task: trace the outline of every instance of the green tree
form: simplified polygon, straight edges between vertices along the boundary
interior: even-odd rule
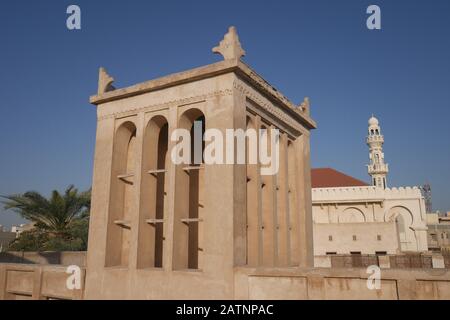
[[[37,192],[32,191],[17,195],[2,196],[5,209],[10,209],[26,219],[34,223],[34,230],[23,232],[20,237],[11,244],[10,250],[33,251],[61,251],[68,250],[72,251],[87,250],[87,240],[91,191],[80,192],[73,186],[69,186],[62,195],[55,190],[48,199]]]

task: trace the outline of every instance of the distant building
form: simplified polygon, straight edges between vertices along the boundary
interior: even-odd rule
[[[12,232],[9,232],[5,231],[3,226],[1,224],[0,227],[0,252],[6,251],[6,250],[9,246],[10,243],[16,238],[16,234]]]
[[[441,216],[439,212],[427,214],[428,238],[428,245],[430,251],[450,251],[450,212],[447,212],[447,216]]]
[[[28,224],[21,224],[18,226],[12,226],[11,231],[12,232],[16,234],[16,237],[18,237],[22,232],[32,230],[34,227],[34,223],[30,223]]]
[[[384,140],[378,120],[372,116],[369,122],[367,142],[370,151],[369,158],[368,172],[371,177],[371,186],[364,182],[330,168],[312,169],[312,190],[314,233],[314,252],[315,256],[335,254],[393,254],[404,252],[424,252],[428,250],[425,202],[420,189],[416,187],[396,188],[387,188],[387,180],[388,166],[385,162],[382,147]]]

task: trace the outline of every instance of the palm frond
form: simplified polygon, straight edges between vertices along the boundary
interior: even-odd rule
[[[14,211],[24,218],[35,223],[36,227],[51,233],[60,234],[64,234],[75,220],[87,218],[90,207],[90,190],[81,193],[71,184],[62,194],[55,190],[53,191],[48,199],[35,191],[30,191],[23,194],[19,194],[7,196],[0,196],[5,209]]]

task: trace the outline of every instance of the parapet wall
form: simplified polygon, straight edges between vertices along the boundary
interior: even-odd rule
[[[435,253],[431,254],[409,253],[407,254],[383,255],[371,255],[367,254],[363,255],[316,255],[314,259],[315,267],[334,268],[366,268],[373,265],[379,266],[380,268],[387,269],[450,269],[450,254],[441,254]]]
[[[362,201],[382,201],[388,199],[407,199],[416,198],[420,199],[422,196],[419,188],[415,187],[404,187],[383,189],[371,186],[366,187],[363,186],[359,187],[350,187],[328,188],[312,188],[312,197],[313,203],[324,201],[355,201],[353,200]]]

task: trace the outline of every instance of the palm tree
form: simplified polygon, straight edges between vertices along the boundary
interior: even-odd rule
[[[34,223],[35,227],[53,237],[66,237],[73,224],[80,220],[88,217],[90,208],[90,202],[91,194],[90,190],[79,193],[78,190],[71,184],[62,195],[58,191],[54,190],[48,199],[37,192],[31,191],[22,194],[6,196],[0,196],[6,200],[1,201],[4,205],[4,209],[11,209],[24,218]]]

